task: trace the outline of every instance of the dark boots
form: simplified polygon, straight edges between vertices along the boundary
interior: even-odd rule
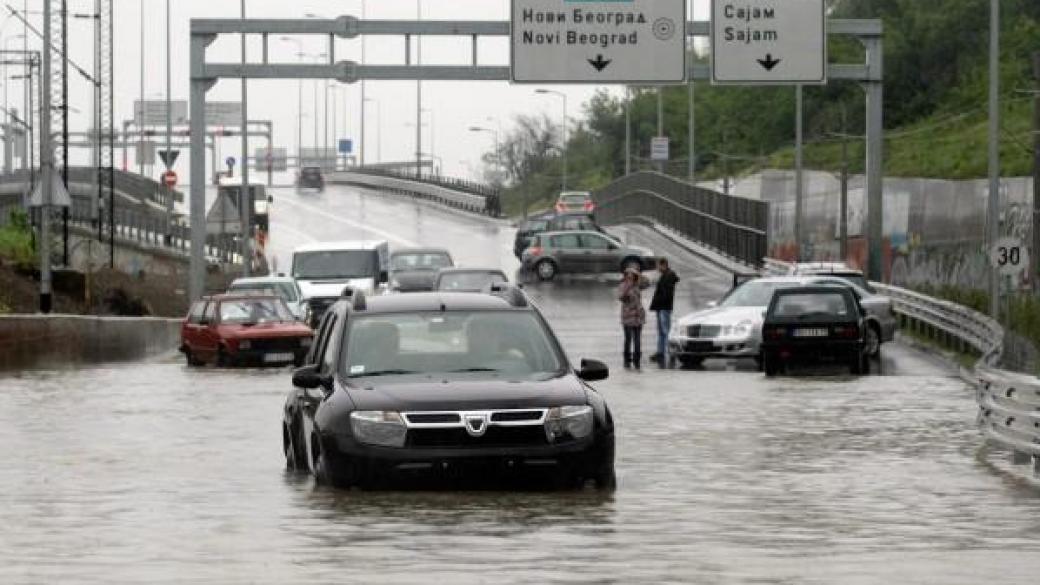
[[[633,367],[637,370],[641,370],[641,354],[639,353],[635,353],[633,357]]]

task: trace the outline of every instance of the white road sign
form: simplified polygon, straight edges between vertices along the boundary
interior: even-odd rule
[[[637,83],[658,84],[681,83],[686,80],[686,0],[512,0],[512,80],[517,83]]]
[[[1007,276],[1018,276],[1030,266],[1029,249],[1017,238],[1010,237],[998,240],[990,252],[991,265],[1001,274]]]
[[[824,84],[827,80],[827,50],[826,17],[824,0],[713,0],[711,41],[712,57],[712,81],[716,84]]]
[[[670,158],[670,143],[668,137],[653,137],[651,144],[651,160],[656,161],[668,161]]]

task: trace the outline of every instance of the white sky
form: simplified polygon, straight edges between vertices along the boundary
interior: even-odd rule
[[[480,157],[494,142],[490,134],[468,132],[471,125],[509,127],[515,114],[545,112],[557,120],[563,116],[559,98],[534,94],[535,86],[513,86],[505,82],[424,82],[424,107],[433,110],[434,134],[433,154],[442,159],[447,175],[469,176],[480,167]],[[139,99],[141,62],[140,20],[144,10],[145,99],[165,98],[165,0],[114,0],[116,25],[116,124],[132,117],[134,100]],[[380,102],[381,118],[377,123],[377,108],[368,104],[368,162],[375,162],[380,127],[382,159],[397,161],[414,158],[415,82],[368,82],[368,97]],[[173,62],[173,99],[187,100],[189,20],[194,17],[238,18],[240,0],[172,0]],[[272,119],[275,124],[275,145],[295,151],[296,135],[297,89],[296,81],[254,81],[250,83],[250,119]],[[330,18],[343,14],[360,15],[362,0],[246,0],[249,17],[302,18],[307,12]],[[510,0],[420,0],[425,19],[450,20],[508,20]],[[423,41],[423,63],[440,64],[467,64],[470,57],[469,39],[442,38]],[[341,86],[337,135],[359,141],[359,84]],[[70,19],[70,56],[87,71],[92,71],[93,35],[90,21]],[[399,38],[374,37],[367,40],[367,62],[383,64],[403,64],[405,43]],[[417,0],[366,0],[369,19],[415,19]],[[74,74],[71,80],[71,104],[84,114],[72,113],[71,126],[75,131],[89,128],[90,85]],[[481,65],[508,64],[508,38],[481,41]],[[303,146],[314,143],[314,81],[304,82]],[[581,116],[580,106],[598,89],[594,86],[545,86],[568,94],[571,117]],[[209,61],[238,61],[239,38],[228,37],[210,46]],[[21,48],[21,40],[7,40],[22,33],[22,25],[8,14],[0,18],[0,35],[10,49]],[[240,81],[223,80],[209,93],[210,100],[239,101]],[[271,40],[271,61],[295,62],[296,44]],[[337,59],[360,60],[360,40],[336,42]],[[21,109],[21,82],[11,79],[7,99],[10,106]],[[301,36],[305,53],[325,52],[326,40]],[[69,0],[70,12],[92,12],[94,0]],[[238,155],[240,139],[226,139],[221,146],[222,156]],[[710,0],[692,0],[698,19],[707,19]],[[28,1],[30,12],[42,10],[42,0]],[[21,9],[25,0],[4,0],[14,8]],[[252,56],[259,55],[259,40],[250,44]],[[431,151],[427,127],[423,151]],[[31,13],[31,20],[39,26],[42,16]],[[85,153],[76,153],[80,163],[86,162]],[[34,37],[29,48],[42,47]],[[183,177],[186,163],[177,163]],[[319,102],[319,117],[325,105]],[[318,144],[324,140],[323,129]]]

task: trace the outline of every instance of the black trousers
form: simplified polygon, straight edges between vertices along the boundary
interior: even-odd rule
[[[634,362],[638,363],[641,359],[641,344],[642,326],[624,326],[624,360],[626,364]]]

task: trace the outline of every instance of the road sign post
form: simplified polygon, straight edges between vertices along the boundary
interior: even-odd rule
[[[686,0],[630,0],[622,3],[615,0],[512,0],[512,40],[511,75],[513,83],[627,83],[672,84],[685,83],[687,76],[686,51]]]
[[[721,0],[713,0],[711,28],[712,66],[712,82],[716,84],[825,84],[827,80],[827,36],[824,0],[743,0],[739,3]]]

